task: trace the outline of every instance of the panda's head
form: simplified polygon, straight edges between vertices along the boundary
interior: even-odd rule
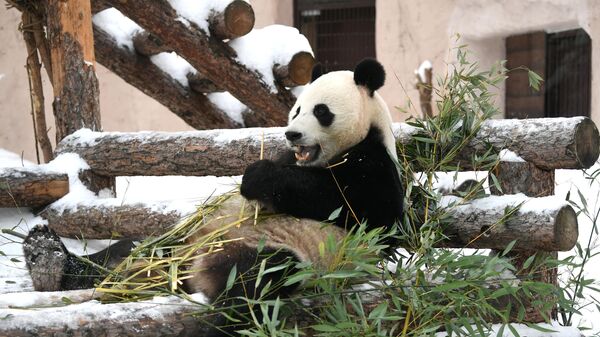
[[[381,64],[372,59],[365,59],[357,65],[354,72],[348,71],[336,71],[320,76],[320,72],[313,71],[313,82],[304,89],[289,114],[288,126],[285,133],[288,145],[296,154],[297,164],[305,166],[327,166],[332,158],[349,149],[364,139],[372,126],[378,127],[382,133],[383,141],[391,156],[395,157],[394,139],[391,130],[391,119],[386,104],[375,91],[384,85],[385,73]]]

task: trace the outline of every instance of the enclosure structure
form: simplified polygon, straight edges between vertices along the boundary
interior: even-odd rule
[[[306,83],[313,63],[312,55],[298,52],[287,65],[275,65],[272,72],[277,80],[277,93],[272,93],[260,76],[239,64],[222,40],[238,36],[252,28],[252,10],[244,1],[234,1],[222,12],[212,14],[210,21],[210,35],[193,24],[187,25],[180,20],[167,1],[80,1],[64,2],[51,0],[42,3],[14,0],[15,6],[24,11],[24,22],[47,27],[48,39],[34,36],[30,47],[38,52],[53,80],[59,144],[50,157],[60,154],[75,153],[87,163],[74,178],[81,180],[92,192],[111,188],[116,176],[150,175],[219,176],[241,174],[246,165],[257,159],[263,145],[266,158],[271,158],[284,148],[283,128],[199,131],[180,133],[129,133],[101,132],[96,79],[93,70],[94,57],[132,84],[155,98],[196,128],[239,127],[202,95],[208,91],[227,90],[253,110],[244,115],[245,125],[281,126],[294,99],[285,87]],[[522,161],[501,163],[495,173],[505,194],[524,193],[519,200],[535,207],[523,208],[501,226],[492,226],[504,216],[502,207],[514,205],[515,198],[494,195],[456,209],[444,247],[502,249],[515,239],[514,258],[522,263],[534,253],[544,252],[548,254],[571,249],[577,241],[577,217],[572,207],[553,198],[554,169],[577,169],[590,167],[598,159],[600,140],[596,126],[587,118],[566,119],[488,120],[460,157],[465,159],[459,167],[469,169],[469,157],[486,150],[489,143],[497,150],[508,149],[518,154]],[[41,168],[15,169],[0,169],[0,207],[31,207],[39,210],[51,228],[64,237],[84,237],[88,239],[133,238],[138,239],[158,235],[181,220],[182,213],[160,204],[119,204],[107,199],[87,200],[65,206],[54,203],[69,192],[69,177],[63,172],[50,172]],[[158,309],[155,303],[119,304],[102,305],[96,303],[72,304],[60,309],[15,310],[0,326],[0,333],[12,336],[50,336],[63,334],[94,336],[191,336],[200,334],[204,326],[188,313],[196,311],[178,300]],[[118,47],[112,38],[97,28],[92,31],[91,12],[102,10],[108,6],[117,8],[144,28],[134,39],[135,53]],[[188,75],[189,87],[182,86],[148,61],[148,55],[173,49],[197,69],[197,73]],[[55,304],[65,295],[73,302],[86,302],[95,296],[91,290],[47,295],[39,307]],[[394,124],[395,136],[400,143],[411,143],[414,129],[404,124]],[[551,314],[532,311],[526,313],[525,321],[540,322]],[[539,278],[547,282],[556,282],[556,270],[549,269],[539,274]],[[241,28],[227,25],[229,15],[238,15]],[[117,308],[128,314],[116,317],[110,314]],[[33,58],[31,71],[39,71],[39,62]],[[492,200],[496,208],[481,206]],[[41,322],[33,316],[53,318]],[[32,86],[33,101],[39,92]],[[67,323],[60,317],[70,316]]]

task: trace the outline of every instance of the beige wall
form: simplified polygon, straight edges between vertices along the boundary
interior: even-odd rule
[[[537,30],[557,31],[581,27],[585,29],[592,38],[593,69],[592,84],[592,118],[600,123],[600,80],[594,75],[600,72],[600,12],[600,1],[592,0],[377,0],[376,38],[377,56],[388,72],[388,79],[381,92],[396,120],[403,120],[408,116],[399,112],[395,107],[406,108],[416,114],[418,110],[418,95],[414,87],[414,71],[424,59],[432,60],[435,75],[443,75],[445,64],[451,60],[450,48],[456,45],[453,38],[458,32],[462,37],[460,43],[468,43],[481,65],[485,67],[505,57],[504,41],[506,36]],[[25,48],[17,28],[20,20],[18,11],[0,6],[0,93],[0,147],[19,153],[23,152],[26,158],[34,160],[35,156],[25,64]],[[97,73],[100,82],[102,123],[105,130],[133,131],[142,130],[190,130],[188,126],[162,106],[130,86],[99,65]],[[293,0],[251,0],[256,14],[256,28],[275,23],[293,25]],[[47,107],[48,126],[53,127],[51,108],[51,88],[44,78]],[[502,109],[504,104],[503,87],[498,88],[498,104]]]

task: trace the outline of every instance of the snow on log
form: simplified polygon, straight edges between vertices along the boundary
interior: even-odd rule
[[[484,123],[476,137],[462,154],[462,158],[470,158],[471,154],[486,149],[486,142],[491,144],[498,150],[507,149],[514,152],[525,161],[530,162],[543,169],[571,169],[590,168],[596,161],[600,153],[600,141],[598,129],[592,120],[586,117],[575,117],[573,118],[563,118],[513,119],[489,120]]]
[[[572,207],[559,197],[553,196],[538,198],[529,198],[522,194],[515,195],[491,196],[473,200],[466,204],[460,204],[461,199],[452,196],[444,197],[443,203],[447,205],[457,203],[448,210],[452,219],[444,234],[450,239],[443,246],[455,248],[463,247],[470,248],[485,248],[503,250],[512,240],[517,240],[513,250],[542,251],[567,251],[574,247],[578,237],[578,227],[577,216]],[[521,203],[520,208],[513,214],[509,216],[505,215],[505,210],[513,208]]]
[[[273,93],[270,88],[257,73],[246,68],[235,59],[235,52],[221,41],[207,34],[195,24],[182,18],[167,0],[146,1],[140,0],[128,1],[107,1],[113,6],[138,24],[147,31],[171,46],[180,56],[184,58],[205,77],[213,82],[222,84],[223,88],[228,91],[253,111],[254,119],[262,125],[267,126],[285,125],[288,111],[293,104],[295,99],[291,93],[285,90],[278,93]]]
[[[520,195],[492,196],[472,201],[468,204],[453,206],[448,213],[451,219],[446,232],[449,239],[443,246],[458,248],[462,247],[504,249],[512,240],[518,240],[514,249],[557,251],[565,251],[573,247],[577,239],[577,221],[575,213],[572,208],[557,197],[531,198]],[[89,239],[106,239],[120,237],[139,239],[164,233],[171,226],[193,211],[193,205],[177,208],[169,204],[158,203],[151,205],[140,204],[126,205],[112,204],[100,200],[94,203],[67,205],[59,208],[53,205],[42,212],[41,216],[48,220],[48,226],[64,237],[83,237]],[[504,214],[504,209],[517,205],[523,201],[521,209],[507,219]],[[452,202],[460,202],[460,198],[446,197],[444,206]]]
[[[4,168],[0,170],[0,207],[30,207],[35,208],[45,206],[61,198],[69,192],[69,183],[67,174],[45,172],[23,168]]]
[[[167,231],[171,226],[176,224],[190,212],[175,208],[170,204],[165,203],[145,204],[130,204],[120,205],[111,199],[105,200],[101,199],[97,201],[85,202],[69,205],[52,205],[41,212],[40,216],[47,219],[49,227],[56,231],[59,236],[72,238],[103,239],[120,238],[141,239],[151,236],[157,236]]]
[[[94,36],[96,56],[99,63],[106,67],[129,83],[171,110],[189,125],[197,129],[220,128],[235,128],[240,126],[214,105],[203,95],[189,90],[163,71],[149,59],[125,48],[120,48],[114,38],[94,25]]]
[[[57,147],[56,153],[75,152],[81,156],[95,173],[108,176],[173,175],[202,176],[206,175],[225,176],[242,174],[245,167],[259,158],[261,144],[264,135],[265,158],[273,159],[286,148],[283,128],[249,128],[241,130],[218,130],[183,132],[143,132],[131,133],[109,132],[92,132],[88,130],[81,130],[62,141]],[[485,122],[481,131],[462,153],[463,158],[486,150],[484,142],[491,142],[498,150],[507,147],[527,161],[544,168],[583,168],[593,164],[598,157],[598,131],[590,118],[576,118],[563,118],[520,120],[490,120]],[[399,142],[405,143],[410,141],[415,129],[402,123],[395,123],[393,127],[396,138]]]
[[[75,337],[96,336],[116,337],[121,336],[157,337],[168,336],[200,336],[205,335],[208,325],[191,314],[202,310],[202,306],[174,297],[157,297],[152,300],[132,303],[102,304],[97,301],[90,301],[78,304],[65,305],[68,301],[60,306],[32,308],[25,310],[19,308],[11,309],[0,309],[0,315],[3,319],[0,325],[0,335],[13,337],[48,336],[71,336]],[[21,293],[22,296],[36,296],[40,293]],[[64,297],[69,297],[67,292]]]

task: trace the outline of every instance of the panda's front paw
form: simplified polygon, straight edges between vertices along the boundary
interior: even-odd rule
[[[277,167],[276,164],[269,160],[260,160],[248,166],[245,171],[242,180],[241,188],[240,188],[242,196],[249,200],[256,200],[268,202],[272,199],[273,189],[273,181],[272,177]]]

